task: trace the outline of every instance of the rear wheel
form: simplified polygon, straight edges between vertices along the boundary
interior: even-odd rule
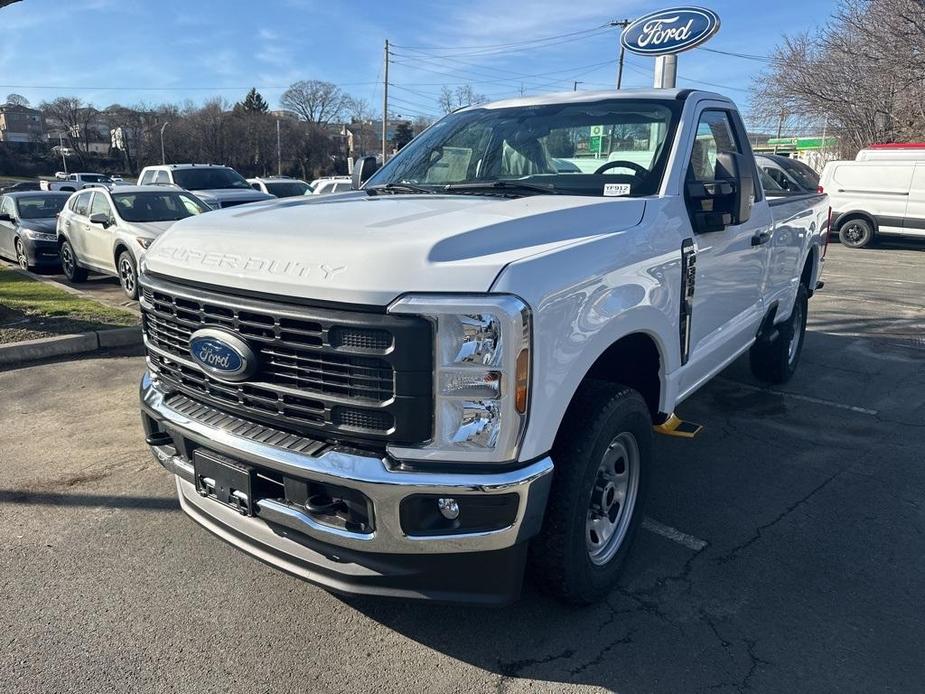
[[[138,297],[137,274],[134,259],[128,251],[124,251],[119,255],[117,266],[120,282],[125,293],[130,299],[134,300]]]
[[[31,269],[25,249],[22,241],[20,238],[16,238],[15,243],[16,260],[20,268],[27,271]]]
[[[839,233],[839,239],[842,245],[852,248],[862,248],[867,246],[873,241],[874,233],[872,225],[866,220],[859,218],[846,221],[840,226]]]
[[[760,340],[753,345],[750,352],[750,365],[753,375],[760,380],[774,384],[784,383],[792,377],[797,367],[804,341],[808,302],[808,292],[805,285],[800,284],[791,316],[784,322],[775,326],[776,330],[775,336],[769,340]]]
[[[531,543],[530,554],[533,578],[555,596],[569,603],[586,604],[604,598],[616,585],[622,565],[629,551],[641,518],[648,468],[652,459],[652,424],[648,408],[640,394],[628,387],[590,380],[581,386],[569,411],[553,452],[555,470],[542,531]]]
[[[60,250],[60,255],[63,273],[68,280],[75,283],[85,281],[87,277],[87,270],[78,266],[75,252],[69,241],[65,240],[62,244]]]

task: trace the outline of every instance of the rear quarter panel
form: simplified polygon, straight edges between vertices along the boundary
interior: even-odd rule
[[[828,231],[828,219],[829,201],[826,195],[813,194],[769,199],[773,225],[765,298],[765,304],[770,307],[776,301],[779,307],[776,316],[778,322],[790,316],[803,270],[808,258],[813,259],[813,272],[809,287],[812,291],[821,273],[821,261]]]

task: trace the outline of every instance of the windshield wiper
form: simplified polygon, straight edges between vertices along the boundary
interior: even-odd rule
[[[549,185],[518,181],[496,180],[496,181],[463,183],[446,185],[441,189],[446,192],[483,192],[491,193],[495,192],[519,194],[560,194],[553,186]]]
[[[364,189],[369,193],[374,195],[380,192],[399,193],[417,193],[434,194],[434,190],[413,184],[401,182],[391,182],[389,183],[371,186]]]

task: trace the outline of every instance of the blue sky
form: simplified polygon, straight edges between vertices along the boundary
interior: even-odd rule
[[[581,89],[606,88],[615,81],[618,31],[603,29],[534,45],[528,49],[477,48],[592,30],[614,19],[630,18],[677,3],[642,0],[566,2],[562,0],[466,0],[462,2],[294,0],[157,0],[23,0],[0,11],[0,100],[9,92],[21,93],[34,103],[60,95],[75,95],[99,105],[199,101],[218,94],[234,102],[252,85],[257,87],[273,107],[286,86],[297,79],[331,80],[381,110],[382,53],[386,37],[395,45],[395,62],[389,69],[394,99],[391,110],[407,116],[438,113],[436,98],[442,85],[472,84],[473,89],[492,98],[534,93],[571,89],[576,79]],[[823,25],[834,8],[835,0],[779,0],[771,4],[739,0],[705,0],[700,4],[719,13],[723,27],[705,47],[766,56],[783,34]],[[696,50],[680,55],[679,85],[724,90],[747,110],[747,93],[763,63]],[[650,86],[653,59],[629,54],[624,86]]]

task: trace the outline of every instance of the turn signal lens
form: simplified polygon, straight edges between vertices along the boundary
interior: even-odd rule
[[[515,377],[515,409],[521,414],[526,413],[528,401],[530,362],[529,349],[526,348],[520,351],[516,360]]]

